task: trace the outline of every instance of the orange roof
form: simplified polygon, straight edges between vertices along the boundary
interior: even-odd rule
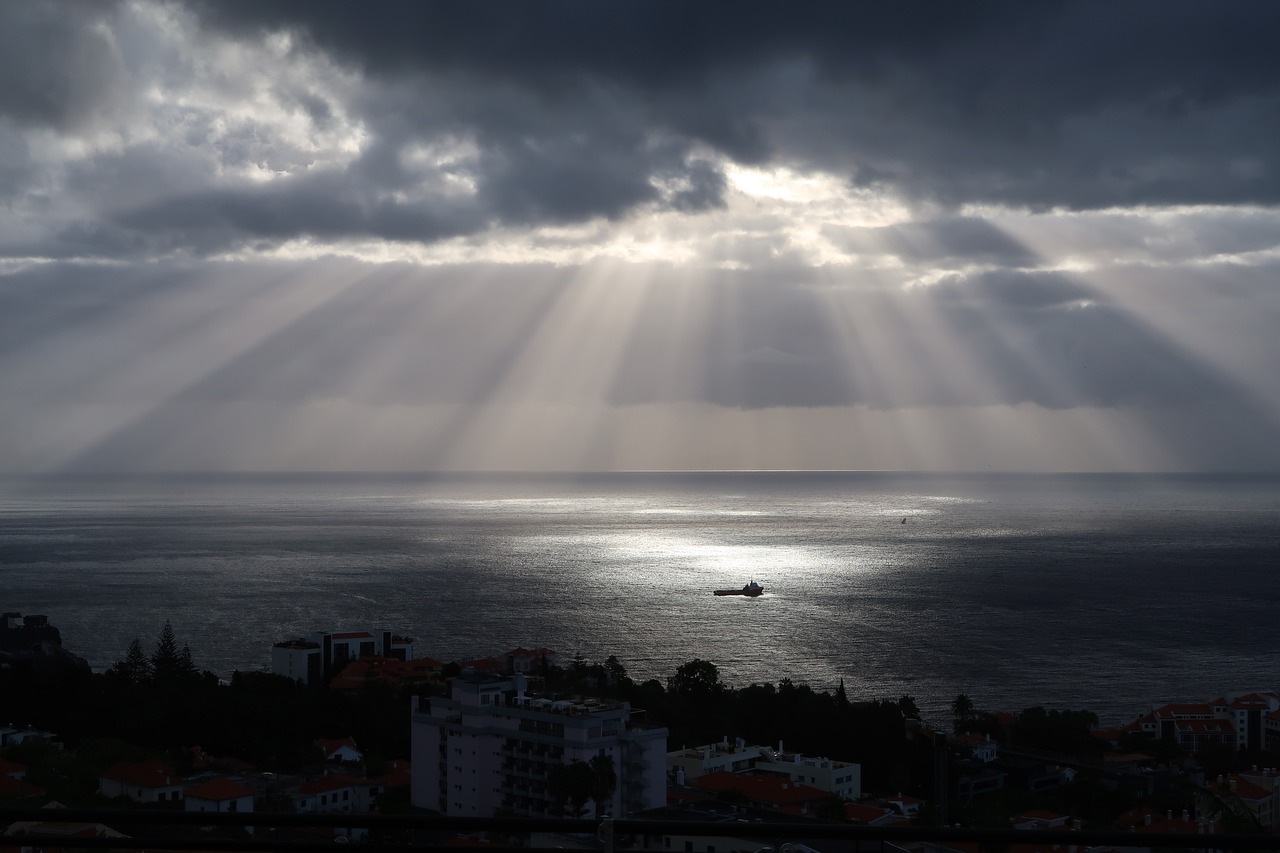
[[[298,792],[305,795],[325,793],[346,788],[350,788],[360,780],[341,774],[331,774],[304,783],[299,787]]]
[[[430,678],[442,669],[443,665],[431,658],[422,658],[403,661],[396,658],[377,656],[366,656],[349,662],[330,682],[330,689],[359,689],[367,685],[371,681],[395,685],[418,680]]]
[[[1213,714],[1213,708],[1208,704],[1200,703],[1166,704],[1152,711],[1159,718],[1168,718],[1177,715],[1187,715],[1191,714],[1208,716]]]
[[[1175,728],[1180,732],[1203,733],[1214,733],[1234,735],[1235,729],[1230,721],[1219,719],[1209,719],[1205,720],[1175,720]]]
[[[392,761],[392,767],[390,771],[384,774],[366,779],[367,783],[381,784],[390,787],[399,787],[411,785],[410,762],[401,760]]]
[[[1260,800],[1270,798],[1273,793],[1249,780],[1235,774],[1228,777],[1228,781],[1221,784],[1215,781],[1206,784],[1206,789],[1221,796],[1234,796],[1243,800]],[[1230,785],[1231,781],[1235,783],[1234,788]]]
[[[702,775],[693,781],[695,787],[705,790],[720,792],[738,790],[751,801],[770,804],[776,807],[797,807],[803,804],[827,800],[833,796],[830,792],[792,781],[779,774],[747,773],[733,773],[724,770]]]
[[[254,793],[253,789],[224,777],[215,777],[185,789],[185,797],[220,802],[247,797],[252,797]]]
[[[0,776],[11,776],[25,772],[25,766],[12,762],[0,757]]]
[[[353,738],[349,737],[335,739],[318,739],[316,743],[324,753],[325,759],[330,757],[344,747],[348,747],[353,750],[359,752],[358,748]]]
[[[0,775],[0,796],[18,798],[39,796],[47,793],[45,789],[31,784],[22,779],[7,775]]]
[[[882,807],[853,803],[847,803],[844,807],[845,818],[852,822],[868,825],[878,822],[886,822],[897,817],[893,811]]]
[[[1180,815],[1176,814],[1171,817],[1148,808],[1134,808],[1119,817],[1116,822],[1123,830],[1132,827],[1140,832],[1181,832],[1198,833],[1200,829],[1195,820],[1190,818],[1184,820]]]
[[[133,787],[152,789],[177,786],[181,784],[173,769],[162,762],[151,761],[138,763],[128,762],[120,762],[102,773],[100,777]]]

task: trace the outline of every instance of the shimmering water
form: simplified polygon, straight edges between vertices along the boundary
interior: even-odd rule
[[[953,696],[965,691],[983,708],[1088,707],[1110,721],[1127,719],[1155,700],[1200,699],[1221,691],[1280,687],[1280,479],[1259,477],[963,476],[865,474],[631,475],[564,477],[257,476],[11,480],[0,481],[0,608],[49,615],[70,647],[99,669],[122,657],[133,636],[150,645],[167,617],[202,666],[223,673],[266,666],[272,641],[321,629],[384,627],[416,637],[418,653],[449,660],[539,644],[597,661],[616,653],[636,678],[665,677],[692,657],[713,660],[733,685],[787,678],[831,690],[842,677],[852,698],[915,696],[926,712],[941,716]],[[715,598],[709,591],[755,579],[767,587],[761,599]]]

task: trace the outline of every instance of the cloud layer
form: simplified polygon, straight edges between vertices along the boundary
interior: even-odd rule
[[[1280,66],[1268,41],[1280,18],[1271,4],[893,4],[469,3],[215,2],[187,5],[139,0],[91,6],[0,4],[0,388],[11,438],[0,467],[171,466],[183,458],[211,467],[268,466],[293,435],[285,467],[567,467],[1275,467],[1280,353],[1269,331],[1280,312],[1274,281],[1280,257]],[[362,419],[382,437],[356,450],[341,432]]]

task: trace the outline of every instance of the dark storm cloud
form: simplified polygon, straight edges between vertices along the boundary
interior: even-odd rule
[[[595,138],[602,114],[588,93],[603,90],[647,127],[713,146],[741,161],[788,160],[842,171],[858,184],[877,184],[946,202],[995,201],[1040,207],[1280,200],[1280,167],[1272,140],[1280,134],[1280,67],[1269,35],[1280,25],[1280,6],[1181,1],[1166,3],[829,4],[701,3],[383,3],[369,7],[336,2],[212,3],[200,7],[207,21],[236,35],[290,29],[310,45],[383,80],[431,77],[466,80],[490,87],[513,87],[559,115],[563,131],[609,147],[608,137]],[[625,205],[645,197],[623,190],[612,198]],[[505,133],[495,123],[480,132]]]
[[[0,119],[7,118],[20,125],[67,131],[79,129],[117,107],[122,99],[126,82],[123,67],[107,34],[98,27],[110,14],[116,3],[24,2],[9,0],[0,4],[0,105]]]
[[[953,207],[972,201],[1047,209],[1192,203],[1275,204],[1280,193],[1280,65],[1268,37],[1280,22],[1275,4],[1014,2],[974,4],[693,3],[235,2],[178,7],[0,3],[0,192],[10,196],[66,177],[65,207],[48,220],[59,236],[15,237],[0,250],[10,255],[127,256],[156,251],[216,252],[239,246],[266,247],[297,237],[423,242],[500,227],[615,220],[645,208],[694,213],[725,206],[728,184],[722,162],[826,170],[858,186]],[[879,232],[899,256],[1020,264],[1019,249],[972,217]],[[121,141],[44,173],[25,130],[84,135],[110,120]],[[241,39],[262,67],[260,79],[221,69],[206,80],[201,50],[226,53],[218,38]],[[336,141],[360,128],[356,158],[335,157]],[[291,47],[261,48],[268,34],[291,33]],[[181,33],[186,44],[158,45],[160,33]],[[305,118],[310,130],[276,123],[291,115]],[[332,63],[357,75],[312,74]],[[197,78],[205,88],[197,98],[183,98]],[[312,147],[306,135],[334,136]],[[218,112],[242,110],[232,122]]]

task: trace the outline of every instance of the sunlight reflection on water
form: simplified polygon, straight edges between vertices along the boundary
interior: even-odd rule
[[[917,696],[923,708],[939,710],[959,691],[994,707],[1083,706],[1125,717],[1151,699],[1280,686],[1266,682],[1280,667],[1270,633],[1280,594],[1274,575],[1280,487],[1156,490],[1149,494],[1050,478],[1037,491],[979,479],[784,479],[745,476],[735,479],[621,480],[604,484],[491,483],[195,482],[124,495],[99,487],[4,496],[11,513],[0,519],[1,590],[7,609],[48,613],[71,648],[100,668],[119,658],[134,636],[149,640],[168,617],[201,664],[222,673],[265,666],[271,642],[322,628],[385,627],[415,635],[419,653],[450,660],[540,644],[597,661],[616,653],[636,678],[665,677],[694,656],[713,660],[730,683],[791,679],[829,690],[843,677],[852,697]],[[760,599],[710,595],[753,579],[767,587]],[[1226,566],[1238,583],[1205,585],[1202,578]]]

